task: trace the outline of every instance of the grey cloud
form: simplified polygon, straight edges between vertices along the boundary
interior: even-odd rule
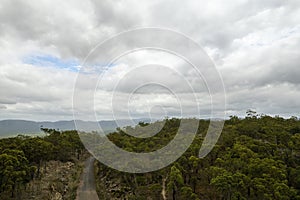
[[[55,47],[61,57],[71,58],[76,57],[82,60],[95,45],[114,34],[125,29],[128,29],[141,24],[139,20],[141,18],[136,15],[134,10],[130,10],[126,5],[120,2],[116,7],[116,2],[106,1],[88,1],[84,2],[78,1],[74,1],[70,3],[65,2],[41,1],[37,3],[33,2],[26,2],[18,0],[9,1],[5,0],[0,8],[0,15],[1,35],[13,35],[15,39],[19,39],[21,43],[28,40],[37,41],[40,46],[45,46],[49,48]]]
[[[288,83],[299,85],[299,80],[300,73],[299,69],[300,55],[298,50],[300,46],[300,30],[298,36],[284,39],[285,40],[279,40],[273,44],[260,47],[254,47],[247,49],[243,49],[239,50],[239,53],[232,54],[225,62],[227,67],[224,67],[221,71],[226,87],[229,91],[238,89],[247,88],[253,89],[268,85],[275,86],[279,84]]]
[[[91,0],[91,2],[94,6],[93,5],[93,10],[95,14],[96,22],[96,26],[102,27],[105,23],[108,29],[112,29],[112,33],[117,33],[134,27],[138,25],[142,24],[143,16],[140,15],[139,11],[140,11],[139,7],[133,8],[131,10],[131,4],[135,1],[129,1],[125,3],[120,1],[118,2],[114,2],[107,0],[99,1],[95,0]],[[133,6],[137,6],[138,6],[136,1]]]
[[[41,1],[37,4],[33,2],[27,2],[16,0],[11,1],[4,1],[1,8],[0,21],[2,27],[3,27],[2,35],[13,35],[21,43],[28,40],[37,41],[42,46],[54,46],[59,49],[62,56],[81,56],[79,45],[84,48],[88,45],[88,41],[84,39],[84,35],[80,34],[84,28],[80,26],[81,24],[77,24],[76,15],[72,16],[73,12],[64,12],[64,10],[72,9],[71,4],[70,7],[60,3],[60,7],[55,6],[49,2]],[[74,45],[75,42],[78,45]]]
[[[215,48],[219,50],[219,56],[216,56],[216,62],[222,62],[222,59],[237,50],[235,46],[233,45],[235,40],[242,38],[248,35],[265,29],[274,28],[272,35],[277,35],[283,28],[296,25],[300,18],[299,12],[300,2],[291,0],[287,2],[279,1],[249,1],[245,2],[237,1],[230,1],[225,4],[221,1],[209,1],[205,2],[201,1],[189,1],[183,4],[181,1],[168,1],[160,2],[151,8],[153,17],[150,20],[151,25],[171,28],[183,32],[198,42],[205,47]]]
[[[300,93],[298,89],[289,84],[285,83],[287,84],[283,84],[271,86],[267,86],[259,87],[251,89],[242,89],[238,91],[232,92],[227,93],[228,99],[228,110],[235,110],[235,114],[242,115],[244,114],[246,110],[250,108],[255,110],[260,113],[289,116],[293,115],[297,116],[299,111],[298,109],[300,105],[299,101],[296,100],[300,98]]]
[[[144,3],[143,7],[139,2],[133,1],[126,2],[96,1],[88,1],[84,4],[79,1],[75,1],[70,4],[64,3],[58,7],[54,7],[55,3],[52,4],[46,1],[42,1],[38,4],[16,0],[7,0],[2,3],[2,8],[0,16],[2,29],[2,34],[12,34],[17,36],[22,40],[28,40],[39,41],[42,45],[58,47],[57,49],[63,56],[84,58],[92,47],[115,33],[136,27],[143,26],[154,26],[170,28],[180,31],[187,34],[202,44],[218,48],[226,51],[231,45],[234,39],[242,37],[252,32],[258,31],[270,25],[281,28],[295,22],[297,15],[298,5],[297,1],[251,1],[244,3],[233,0],[224,4],[220,1],[200,2],[202,1],[192,1],[184,3],[180,1],[155,1],[151,3]],[[272,19],[272,16],[256,16],[260,13],[269,10],[275,14],[272,14],[279,18]],[[282,10],[274,11],[281,8]]]
[[[93,0],[65,2],[43,0],[38,2],[30,1],[26,2],[18,0],[3,0],[0,7],[0,51],[4,52],[0,57],[0,98],[1,118],[31,117],[32,112],[36,118],[53,118],[57,115],[69,118],[72,111],[72,94],[76,74],[58,69],[46,68],[42,70],[41,66],[28,67],[22,63],[22,58],[28,54],[43,53],[54,55],[62,59],[69,58],[82,61],[93,47],[104,40],[119,32],[142,26],[150,26],[170,28],[183,33],[199,43],[210,53],[223,77],[227,92],[228,106],[229,112],[240,114],[249,108],[255,108],[259,111],[266,113],[294,113],[300,105],[296,101],[299,97],[299,78],[300,74],[299,63],[300,32],[297,28],[300,20],[300,2],[296,0],[280,1],[281,0],[227,1],[216,0],[208,1],[161,1],[157,0],[144,2],[136,1],[97,1]],[[178,77],[171,73],[155,71],[147,73],[142,71],[123,80],[117,91],[129,92],[133,86],[146,80],[156,80],[165,78],[164,82],[171,85],[178,93],[186,95],[184,99],[184,104],[189,112],[193,114],[194,106],[187,91],[187,86],[176,81]],[[143,38],[128,39],[107,48],[102,54],[94,56],[101,61],[116,51],[134,47],[136,40],[148,41],[158,44],[170,43],[175,45],[170,47],[182,52],[186,50],[170,38],[160,42],[155,34],[150,35],[145,33]],[[91,102],[84,98],[90,91],[98,77],[85,75],[78,87],[81,109],[85,110]],[[176,61],[178,71],[196,85],[200,94],[204,89],[203,82],[195,80],[197,76],[193,70],[187,70],[186,64]],[[112,91],[111,84],[118,72],[112,71],[105,83],[101,96],[107,97],[105,92]],[[109,103],[107,99],[102,104],[101,115],[107,117],[111,116]],[[205,113],[210,102],[204,97],[200,103]],[[174,105],[170,103],[169,108],[175,115]],[[150,54],[142,56],[141,62],[145,61]],[[188,51],[192,59],[198,55]],[[143,108],[143,101],[138,101],[139,108]],[[139,62],[133,59],[131,63],[127,60],[131,65]],[[206,77],[207,79],[214,80],[213,76]],[[148,88],[145,93],[152,90],[156,88]],[[218,87],[211,82],[212,87]],[[14,59],[9,55],[15,55]]]
[[[0,105],[0,109],[5,110],[3,109],[7,109],[8,108],[4,105]]]
[[[12,99],[0,98],[0,104],[16,104],[16,101],[10,100]]]

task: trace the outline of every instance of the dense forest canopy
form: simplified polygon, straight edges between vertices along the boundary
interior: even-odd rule
[[[200,120],[198,131],[194,141],[190,147],[176,162],[165,168],[155,172],[140,174],[132,174],[120,172],[110,168],[98,162],[98,181],[101,186],[106,188],[106,192],[100,189],[99,196],[105,199],[115,198],[124,199],[145,199],[146,196],[154,199],[220,199],[300,199],[300,121],[295,117],[285,119],[278,116],[257,115],[255,112],[249,111],[244,119],[233,116],[226,120],[222,134],[213,150],[203,159],[198,158],[198,153],[209,124],[209,120]],[[161,131],[153,137],[144,139],[131,137],[121,130],[108,135],[111,141],[128,151],[143,152],[149,152],[162,147],[172,140],[179,125],[180,119],[165,119],[165,125]],[[119,187],[114,186],[117,182]]]

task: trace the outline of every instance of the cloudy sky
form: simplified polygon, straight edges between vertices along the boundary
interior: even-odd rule
[[[196,108],[200,108],[200,118],[209,116],[213,95],[215,103],[214,109],[222,113],[222,106],[218,107],[218,103],[222,104],[222,87],[218,91],[217,85],[213,86],[216,90],[208,91],[206,78],[211,80],[209,88],[217,77],[201,77],[181,56],[165,51],[143,49],[131,52],[119,57],[108,67],[101,59],[108,55],[100,51],[93,66],[98,70],[86,72],[85,61],[91,50],[121,32],[144,27],[155,27],[171,30],[183,34],[198,44],[207,54],[222,78],[226,95],[226,116],[235,115],[244,116],[247,109],[252,109],[260,113],[285,116],[299,116],[300,96],[300,0],[251,0],[242,0],[180,1],[173,0],[133,1],[79,0],[67,1],[43,0],[37,1],[2,0],[0,4],[0,119],[52,120],[73,120],[73,100],[76,104],[74,113],[80,113],[80,119],[90,120],[99,119],[125,118],[129,116],[134,118],[143,117],[180,116],[199,116]],[[136,40],[116,41],[112,49],[119,49],[134,46]],[[172,51],[179,50],[185,44],[175,46],[171,39],[166,38],[165,42],[169,44]],[[145,34],[145,40],[155,42],[159,41],[159,36],[154,34]],[[94,94],[94,99],[87,98],[90,94]],[[74,101],[73,96],[74,87],[76,92]],[[194,57],[202,56],[194,52]],[[79,73],[81,78],[77,79]]]

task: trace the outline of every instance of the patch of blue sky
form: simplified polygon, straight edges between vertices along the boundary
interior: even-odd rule
[[[72,71],[78,71],[81,69],[77,66],[80,66],[80,64],[77,60],[73,59],[70,59],[64,60],[54,56],[45,54],[46,55],[40,54],[38,55],[30,55],[23,58],[23,63],[37,66],[54,67],[61,69],[66,69]]]
[[[23,63],[28,64],[44,67],[54,67],[60,69],[65,69],[76,72],[89,73],[88,71],[91,70],[90,72],[94,73],[97,72],[102,72],[108,69],[117,65],[116,63],[112,63],[108,66],[102,63],[93,64],[92,66],[85,66],[85,68],[81,70],[79,66],[82,64],[78,61],[74,59],[70,59],[64,60],[54,56],[45,54],[39,54],[37,55],[30,55],[23,58]]]

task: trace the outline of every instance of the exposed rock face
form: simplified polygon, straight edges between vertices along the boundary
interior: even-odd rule
[[[39,200],[44,199],[53,200],[74,199],[76,195],[76,190],[80,176],[83,165],[83,159],[82,161],[66,162],[54,161],[50,161],[46,163],[46,165],[41,168],[41,177],[30,182],[27,187],[26,191],[23,195],[23,199],[34,200]]]

